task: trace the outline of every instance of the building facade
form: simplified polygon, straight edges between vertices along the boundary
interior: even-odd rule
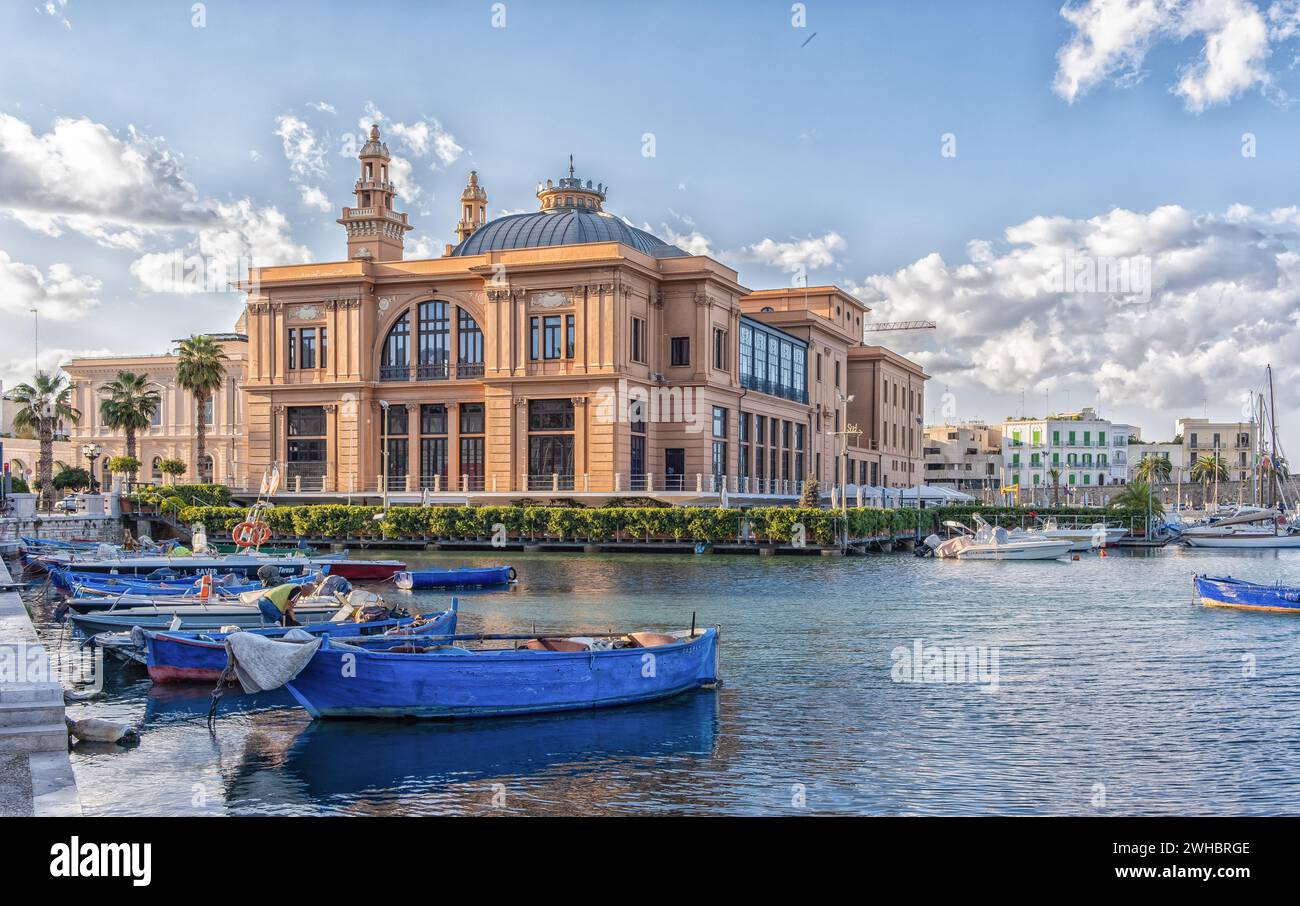
[[[1001,487],[1003,475],[1003,460],[1001,431],[998,427],[981,424],[927,426],[924,432],[924,466],[925,484],[941,485],[964,491],[984,491],[991,495]]]
[[[1143,461],[1152,458],[1161,458],[1170,464],[1170,471],[1168,482],[1178,484],[1189,480],[1185,448],[1183,444],[1175,442],[1163,443],[1145,443],[1137,439],[1131,439],[1129,445],[1128,463],[1129,467],[1129,482],[1138,478],[1138,471]]]
[[[606,187],[569,175],[538,186],[538,211],[487,219],[487,191],[473,172],[460,201],[459,242],[438,259],[404,260],[406,217],[393,209],[396,189],[387,177],[389,154],[376,127],[361,152],[355,206],[343,210],[347,261],[253,269],[247,283],[248,370],[243,382],[249,468],[254,475],[279,466],[288,489],[339,494],[386,492],[468,494],[695,492],[793,496],[809,474],[827,486],[837,481],[840,449],[847,449],[849,484],[919,482],[920,431],[925,375],[915,364],[887,350],[861,344],[864,305],[836,287],[750,292],[732,269],[708,257],[689,254],[605,211]]]
[[[79,451],[89,442],[101,446],[97,477],[106,487],[112,482],[107,463],[112,457],[126,454],[124,432],[105,426],[100,411],[101,389],[123,371],[147,375],[153,387],[159,391],[162,404],[149,427],[136,433],[137,456],[142,466],[137,481],[164,483],[160,465],[164,459],[179,459],[190,466],[182,481],[217,482],[241,488],[260,481],[260,471],[255,476],[249,471],[244,426],[245,408],[240,386],[245,377],[248,358],[248,339],[236,324],[236,332],[210,334],[217,340],[228,358],[224,382],[201,415],[192,394],[180,387],[176,379],[176,352],[156,355],[92,357],[74,359],[63,367],[73,386],[72,403],[82,413],[79,422],[72,427],[72,446]],[[204,463],[196,463],[197,418],[206,418],[206,455]]]
[[[1251,479],[1255,466],[1255,458],[1259,440],[1258,424],[1253,421],[1216,421],[1205,418],[1181,418],[1176,420],[1175,432],[1181,439],[1183,460],[1189,470],[1200,457],[1216,456],[1222,459],[1228,472],[1228,481],[1247,481]]]
[[[1128,481],[1128,442],[1137,429],[1100,418],[1092,408],[1085,408],[1078,412],[1057,414],[1044,419],[1007,419],[1002,426],[1003,485],[1027,490],[1053,485],[1053,469],[1057,474],[1056,483],[1067,491],[1117,483],[1122,484]]]

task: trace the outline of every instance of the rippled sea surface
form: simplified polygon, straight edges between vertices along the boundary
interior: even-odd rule
[[[685,627],[692,619],[721,626],[724,686],[650,705],[547,717],[441,722],[313,722],[284,694],[224,697],[214,733],[206,727],[208,688],[152,688],[142,670],[109,663],[108,699],[69,707],[70,716],[107,716],[142,725],[143,741],[137,748],[79,747],[71,757],[87,814],[993,814],[1295,814],[1300,807],[1300,617],[1214,610],[1192,605],[1191,576],[1198,571],[1300,585],[1300,552],[1218,552],[1168,549],[1044,563],[965,563],[889,555],[843,559],[709,555],[403,554],[412,565],[514,564],[521,580],[508,591],[461,594],[462,631],[546,631]],[[896,682],[901,656],[920,646],[978,646],[997,650],[996,690],[990,682]],[[424,610],[444,607],[447,595],[386,592]],[[50,625],[42,630],[49,644],[71,649],[65,630]]]

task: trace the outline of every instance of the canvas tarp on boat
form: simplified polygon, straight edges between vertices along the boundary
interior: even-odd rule
[[[322,643],[322,638],[305,632],[290,630],[281,641],[246,632],[237,632],[227,637],[225,643],[228,660],[245,693],[253,693],[277,689],[297,676],[312,658]]]

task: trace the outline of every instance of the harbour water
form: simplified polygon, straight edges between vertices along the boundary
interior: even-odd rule
[[[143,742],[136,748],[78,746],[71,758],[87,815],[560,814],[1288,814],[1300,811],[1300,777],[1287,768],[1300,756],[1300,618],[1211,610],[1192,604],[1191,575],[1202,572],[1300,584],[1300,552],[1191,551],[1171,549],[1084,555],[1080,561],[1000,563],[919,560],[903,554],[852,558],[647,555],[408,555],[412,566],[512,563],[520,581],[508,591],[461,594],[463,631],[564,633],[578,630],[685,627],[692,618],[721,627],[723,687],[649,705],[579,714],[452,722],[311,722],[284,692],[254,698],[227,693],[213,733],[206,726],[209,688],[152,688],[142,669],[108,663],[107,699],[69,707],[69,715],[109,717],[141,725]],[[962,677],[905,669],[903,654],[936,646],[977,647],[983,669]],[[395,592],[384,594],[430,611],[445,606],[446,594]],[[47,643],[70,654],[77,643],[60,626],[41,625]]]

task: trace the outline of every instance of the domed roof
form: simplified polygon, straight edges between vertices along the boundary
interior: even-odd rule
[[[630,226],[617,217],[605,212],[582,208],[553,208],[536,212],[503,216],[484,224],[452,250],[452,256],[470,256],[492,251],[614,241],[624,244],[655,258],[686,257],[688,253],[643,230]]]

